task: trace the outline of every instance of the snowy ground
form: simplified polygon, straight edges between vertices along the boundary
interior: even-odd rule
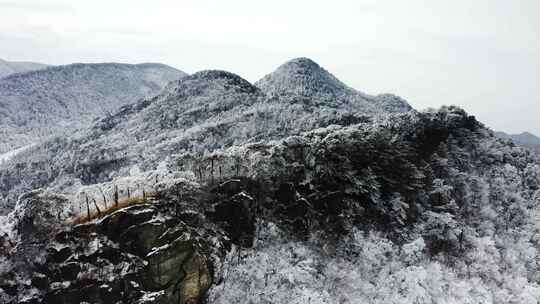
[[[5,153],[0,154],[0,164],[1,164],[6,161],[7,161],[17,154],[33,146],[33,144],[25,146],[24,146],[14,150],[9,151]]]

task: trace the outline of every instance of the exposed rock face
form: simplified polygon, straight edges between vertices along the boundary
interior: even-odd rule
[[[70,203],[65,197],[37,190],[21,196],[13,212],[7,217],[2,218],[8,223],[1,223],[11,227],[12,235],[7,234],[0,236],[0,257],[9,261],[6,268],[0,268],[0,299],[5,302],[9,300],[23,302],[19,295],[32,290],[32,284],[43,287],[48,284],[48,277],[34,272],[38,265],[43,263],[47,260],[48,252],[55,250],[55,258],[66,257],[71,252],[69,248],[65,249],[47,248],[47,244],[55,234],[62,230],[66,223],[74,214]],[[2,296],[2,290],[6,294]],[[21,281],[26,282],[21,285]]]
[[[148,278],[147,285],[154,290],[166,290],[167,303],[187,303],[194,300],[197,304],[211,285],[213,275],[210,263],[204,253],[204,249],[200,248],[200,242],[183,227],[175,227],[164,234],[156,240],[157,249],[152,251],[147,255],[148,265],[146,269],[146,275]]]
[[[37,190],[25,194],[21,196],[10,219],[15,225],[20,237],[26,240],[34,239],[38,241],[49,239],[50,235],[55,233],[64,226],[67,221],[74,216],[73,206],[66,197]]]
[[[219,200],[214,207],[214,211],[210,213],[210,217],[216,221],[222,223],[225,230],[230,236],[233,242],[242,245],[240,246],[251,247],[255,230],[255,220],[253,211],[255,207],[254,199],[244,192],[240,192],[227,199]]]
[[[186,303],[191,300],[198,304],[213,281],[212,267],[207,255],[210,250],[207,243],[194,229],[177,220],[159,213],[155,205],[139,205],[120,210],[110,215],[98,222],[74,227],[73,231],[69,233],[67,247],[79,249],[65,260],[54,265],[55,255],[51,255],[46,264],[55,273],[59,273],[62,280],[71,280],[69,285],[49,289],[44,298],[44,303],[73,303],[76,296],[76,302],[88,301],[98,303],[107,303],[111,300],[129,302],[141,300],[149,293],[159,293],[159,303]],[[84,265],[86,269],[78,269],[75,265]],[[80,288],[89,292],[80,292]]]
[[[1,244],[9,250],[15,265],[12,270],[2,274],[0,285],[2,292],[7,293],[7,303],[141,303],[201,303],[204,299],[206,292],[216,280],[214,266],[225,254],[228,242],[224,235],[213,228],[213,224],[204,219],[204,215],[193,209],[191,216],[203,219],[197,226],[187,224],[174,214],[175,208],[187,209],[187,205],[165,200],[158,200],[121,209],[95,221],[70,227],[64,224],[51,227],[42,221],[53,221],[38,207],[42,206],[52,212],[51,204],[63,198],[45,196],[39,193],[32,193],[22,199],[27,211],[16,218],[21,236],[17,246],[3,245],[13,240],[6,237]],[[43,220],[33,222],[28,219],[39,216]],[[44,238],[43,232],[48,235],[48,239]],[[31,240],[29,235],[35,235]]]

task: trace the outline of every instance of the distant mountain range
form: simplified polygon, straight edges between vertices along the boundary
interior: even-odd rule
[[[14,74],[0,79],[0,137],[4,140],[0,141],[0,153],[5,152],[25,146],[50,137],[70,133],[76,129],[89,125],[96,117],[104,117],[115,112],[123,105],[133,103],[142,98],[154,95],[170,82],[186,76],[184,72],[165,65],[152,63],[135,65],[111,63],[101,64],[75,64],[63,66],[57,66],[35,71]]]
[[[503,132],[495,132],[495,135],[500,138],[505,139],[511,140],[515,143],[519,145],[527,147],[534,150],[535,151],[540,152],[540,137],[537,136],[529,132],[524,132],[517,134],[510,134]]]
[[[0,58],[0,78],[1,78],[17,73],[22,73],[42,69],[50,66],[45,64],[32,62],[17,62],[7,61]]]

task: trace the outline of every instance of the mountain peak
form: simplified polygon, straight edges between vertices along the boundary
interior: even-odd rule
[[[283,64],[282,66],[287,66],[296,65],[304,68],[319,69],[321,68],[316,62],[309,58],[305,57],[299,57],[290,60]]]
[[[412,109],[406,101],[394,95],[388,94],[383,94],[376,96],[365,94],[346,85],[329,72],[312,60],[304,57],[301,57],[290,60],[278,67],[275,71],[260,80],[254,84],[269,96],[282,96],[305,99],[311,100],[315,105],[323,105],[335,108],[339,108],[349,111],[358,111],[366,113],[395,112],[406,112]]]
[[[181,79],[176,83],[177,91],[181,87],[185,90],[191,91],[193,89],[209,83],[213,83],[225,89],[232,89],[249,93],[254,93],[260,90],[248,81],[236,74],[227,71],[219,70],[203,70]]]
[[[298,95],[310,97],[321,95],[321,94],[334,97],[342,94],[344,90],[351,90],[334,76],[312,60],[304,57],[300,57],[288,61],[280,66],[272,73],[265,76],[255,84],[259,88],[266,93],[270,95]]]
[[[518,134],[510,134],[503,132],[495,132],[495,135],[500,138],[505,139],[509,139],[513,141],[518,144],[527,145],[540,145],[540,138],[537,136],[531,133],[531,132],[526,131]]]

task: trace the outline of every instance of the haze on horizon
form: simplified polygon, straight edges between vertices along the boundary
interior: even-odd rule
[[[467,1],[380,1],[372,0],[328,2],[318,1],[196,1],[133,1],[0,0],[0,59],[41,62],[51,64],[66,64],[76,62],[159,62],[171,65],[189,73],[204,69],[224,69],[238,74],[253,82],[270,72],[285,61],[295,57],[310,57],[350,86],[370,94],[389,92],[402,96],[418,109],[454,104],[462,107],[493,129],[514,133],[529,131],[540,135],[540,95],[536,92],[540,71],[540,21],[537,17],[540,7],[540,2],[532,0],[514,1],[493,0]]]

